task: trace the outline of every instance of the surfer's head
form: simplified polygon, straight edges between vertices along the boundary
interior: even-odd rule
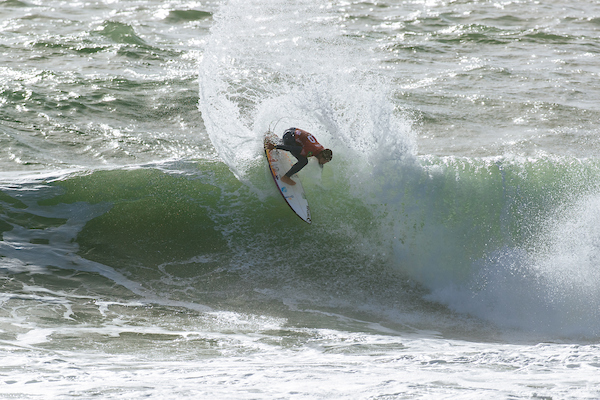
[[[324,149],[316,156],[320,165],[324,164],[332,160],[332,151],[329,149]]]

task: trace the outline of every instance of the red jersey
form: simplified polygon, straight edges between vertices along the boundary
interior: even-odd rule
[[[302,146],[302,150],[300,154],[305,157],[316,156],[324,150],[324,146],[318,143],[314,136],[308,132],[300,129],[295,128],[295,141],[298,145]]]

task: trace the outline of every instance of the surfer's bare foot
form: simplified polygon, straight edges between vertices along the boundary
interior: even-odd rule
[[[280,178],[282,182],[283,182],[287,184],[292,186],[296,184],[291,178],[285,175]]]

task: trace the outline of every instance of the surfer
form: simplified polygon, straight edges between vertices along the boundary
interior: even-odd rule
[[[285,175],[281,177],[281,181],[289,185],[293,185],[297,184],[290,177],[298,172],[308,164],[308,157],[312,156],[316,157],[321,167],[332,159],[332,151],[319,144],[313,135],[306,131],[296,128],[289,128],[283,133],[283,145],[276,145],[272,143],[267,143],[268,150],[277,149],[288,151],[298,160]]]

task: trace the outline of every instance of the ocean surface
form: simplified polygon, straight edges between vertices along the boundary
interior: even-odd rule
[[[83,1],[1,0],[0,9],[0,399],[599,399],[600,391],[600,3],[586,0],[405,0],[401,1],[247,0],[192,1],[124,0]],[[274,187],[264,157],[261,140],[268,129],[280,135],[292,125],[309,131],[334,152],[334,159],[321,171],[313,160],[299,174],[311,207],[313,224],[306,224],[291,212]]]

